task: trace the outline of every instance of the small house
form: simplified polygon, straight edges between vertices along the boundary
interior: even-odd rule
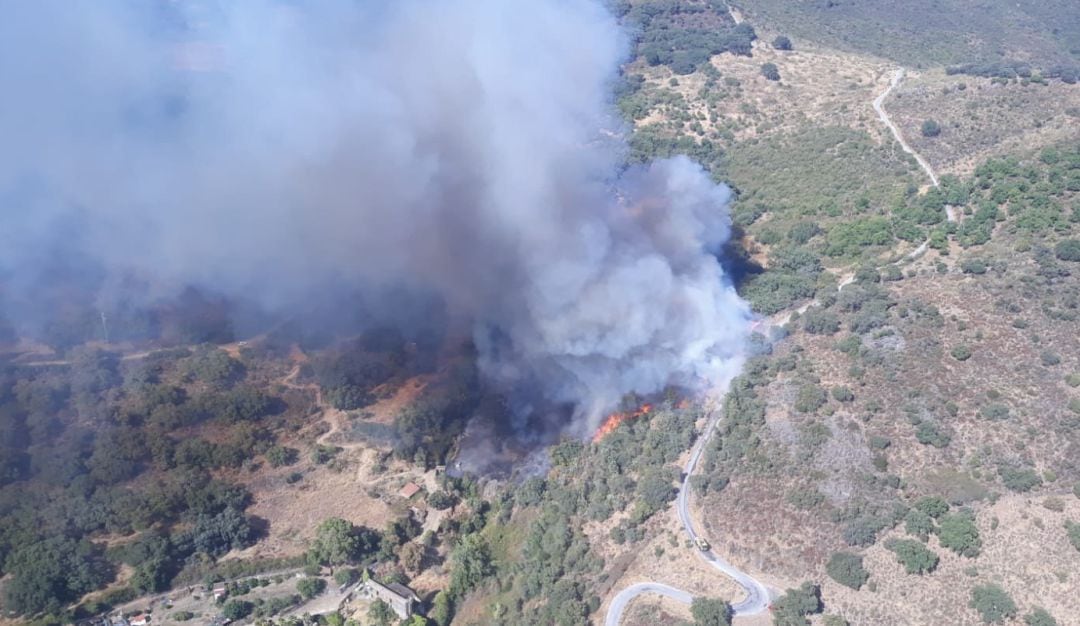
[[[421,488],[417,484],[413,482],[409,482],[404,485],[399,492],[399,496],[406,499],[410,499],[414,497],[419,492]]]
[[[369,599],[378,599],[388,604],[398,617],[404,620],[412,616],[414,608],[419,601],[419,597],[409,588],[396,582],[384,585],[372,579],[368,579],[362,583],[359,590],[362,597]]]

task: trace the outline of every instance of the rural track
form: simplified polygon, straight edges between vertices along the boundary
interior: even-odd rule
[[[918,164],[930,179],[934,187],[940,186],[938,177],[932,166],[924,157],[908,144],[898,126],[892,121],[884,107],[884,102],[892,91],[900,84],[906,74],[905,68],[899,68],[894,73],[890,81],[888,88],[875,98],[872,103],[873,108],[881,121],[887,126],[898,143],[905,152],[913,156]],[[946,205],[947,220],[956,223],[957,219],[954,208]]]

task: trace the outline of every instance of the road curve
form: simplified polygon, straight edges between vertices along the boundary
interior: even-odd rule
[[[606,616],[605,626],[619,626],[622,615],[630,601],[644,593],[654,593],[668,597],[684,604],[691,604],[694,597],[689,593],[661,583],[646,582],[635,584],[623,590],[613,599]]]
[[[711,550],[701,551],[695,549],[699,557],[740,586],[747,596],[741,601],[731,606],[734,616],[756,615],[768,609],[771,597],[768,588],[759,581],[738,569]],[[689,458],[685,466],[676,504],[676,512],[690,541],[695,544],[699,535],[695,530],[689,509],[690,480],[722,414],[717,410],[708,421],[703,434],[694,445]],[[693,594],[664,584],[653,582],[633,584],[618,593],[609,606],[605,619],[605,626],[618,626],[629,603],[638,596],[647,593],[656,593],[686,604],[693,603]],[[935,187],[939,187],[939,181],[931,165],[907,143],[899,129],[890,119],[883,106],[885,99],[899,85],[906,72],[901,67],[894,74],[887,89],[872,101],[872,106],[883,123],[888,127],[903,150],[912,155],[928,176]],[[928,239],[906,258],[911,258],[924,252],[928,245]],[[948,221],[956,221],[956,216],[951,206],[946,208]],[[853,281],[853,274],[838,285],[838,289]]]
[[[746,597],[741,601],[732,605],[733,615],[745,616],[758,614],[766,610],[770,601],[770,591],[760,582],[735,567],[711,550],[702,552],[694,546],[695,553],[710,565],[724,575],[730,578],[744,590]],[[699,535],[695,531],[689,509],[690,480],[722,414],[717,410],[707,423],[704,432],[692,448],[690,456],[685,466],[676,504],[676,512],[690,541],[695,544]],[[629,602],[643,593],[658,593],[688,605],[693,602],[693,594],[659,583],[647,582],[633,585],[619,592],[609,606],[605,620],[605,626],[618,626]]]
[[[770,601],[769,591],[763,584],[735,567],[711,550],[707,551],[697,550],[698,555],[721,573],[730,578],[744,590],[746,597],[741,601],[732,605],[734,615],[755,615],[767,609]],[[690,479],[720,418],[721,414],[719,410],[709,419],[705,431],[693,448],[684,470],[677,500],[676,510],[686,533],[692,542],[696,543],[698,535],[693,526],[693,520],[689,510]]]

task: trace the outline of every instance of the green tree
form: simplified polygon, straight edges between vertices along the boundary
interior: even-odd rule
[[[270,465],[275,468],[293,464],[297,461],[299,454],[298,450],[288,447],[277,445],[267,450],[266,454],[266,458]]]
[[[797,589],[789,589],[772,605],[774,622],[774,626],[803,626],[810,623],[805,616],[812,614],[820,613],[823,608],[820,597],[820,587],[810,582],[805,582]]]
[[[793,49],[792,43],[788,36],[780,35],[773,39],[772,45],[774,49],[784,51],[789,51]]]
[[[941,517],[938,530],[938,538],[941,545],[963,556],[972,557],[978,556],[981,550],[981,539],[978,529],[975,524],[975,515],[969,510],[963,509],[957,512],[945,515]]]
[[[898,539],[887,542],[886,548],[895,553],[899,562],[904,565],[907,574],[923,574],[931,572],[938,566],[939,557],[918,540],[910,539]]]
[[[401,546],[399,553],[399,558],[402,565],[407,570],[414,573],[418,572],[422,569],[425,550],[423,545],[415,542],[408,542]]]
[[[375,624],[382,626],[388,626],[394,620],[395,615],[390,605],[380,599],[377,599],[370,604],[368,612],[368,618]]]
[[[829,576],[839,583],[856,590],[860,589],[870,576],[863,566],[863,557],[847,552],[834,552],[826,566],[826,570]]]
[[[222,610],[223,616],[230,620],[236,621],[244,618],[251,614],[254,609],[253,603],[244,600],[234,599],[225,603]]]
[[[434,597],[433,604],[428,616],[438,626],[449,626],[453,615],[453,605],[449,594],[444,591],[440,591]]]
[[[731,610],[730,606],[725,600],[717,598],[694,597],[691,607],[691,612],[694,619],[694,626],[730,626]]]
[[[927,119],[922,123],[921,132],[924,137],[935,137],[941,134],[941,127],[937,122],[931,119]]]
[[[318,577],[305,577],[297,582],[296,588],[298,593],[305,599],[310,599],[320,594],[326,589],[327,585],[326,581],[322,578]]]
[[[380,541],[378,533],[365,527],[357,526],[346,520],[339,518],[329,518],[318,527],[315,538],[308,552],[309,562],[328,565],[334,565],[358,561],[366,555],[374,552],[378,549]]]
[[[101,586],[111,578],[112,569],[102,557],[100,548],[87,541],[78,542],[61,535],[21,546],[9,554],[4,564],[4,570],[13,577],[4,587],[6,606],[20,614],[28,615],[46,611],[56,611],[69,602]]]
[[[336,584],[340,586],[348,585],[358,580],[359,575],[356,569],[352,568],[339,568],[334,573],[334,579]]]
[[[1017,607],[1012,598],[999,586],[995,584],[987,584],[972,588],[970,606],[979,612],[982,619],[985,623],[1000,623],[1017,615]]]
[[[480,535],[471,534],[465,536],[451,553],[452,568],[451,569],[449,591],[453,597],[459,598],[469,591],[475,588],[487,577],[494,573],[489,546]]]
[[[779,81],[781,77],[778,68],[775,64],[770,62],[771,63],[766,63],[761,66],[761,73],[768,81]]]

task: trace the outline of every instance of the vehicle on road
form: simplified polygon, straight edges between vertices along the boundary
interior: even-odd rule
[[[695,541],[697,548],[703,552],[708,552],[710,549],[710,545],[705,539],[701,537],[697,537]]]

